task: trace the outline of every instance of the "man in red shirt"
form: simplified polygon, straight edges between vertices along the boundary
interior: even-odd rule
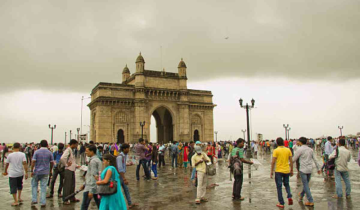
[[[287,149],[289,146],[289,141],[287,140],[284,141],[284,145]]]

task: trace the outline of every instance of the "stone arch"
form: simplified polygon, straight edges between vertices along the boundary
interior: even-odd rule
[[[160,143],[166,143],[174,141],[174,137],[175,129],[174,127],[176,120],[174,113],[168,106],[164,105],[160,105],[155,107],[149,112],[149,122],[151,122],[151,116],[154,116],[156,122],[157,142]],[[149,128],[149,137],[151,132]]]

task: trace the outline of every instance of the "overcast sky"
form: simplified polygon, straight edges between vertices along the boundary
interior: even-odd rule
[[[74,130],[80,126],[81,96],[89,96],[92,88],[99,82],[121,82],[121,71],[127,63],[133,74],[137,55],[141,50],[146,62],[145,69],[175,71],[182,56],[188,67],[189,88],[211,90],[214,95],[214,102],[218,105],[214,110],[215,129],[219,131],[218,139],[235,139],[242,135],[240,130],[246,128],[245,111],[239,108],[238,101],[241,96],[246,102],[255,99],[257,108],[252,111],[252,133],[263,133],[266,139],[284,135],[283,123],[289,123],[292,128],[291,133],[295,137],[304,136],[339,135],[337,125],[343,125],[345,134],[360,132],[357,120],[360,116],[359,112],[360,52],[360,1],[353,0],[281,1],[258,1],[254,0],[232,1],[183,1],[175,3],[171,1],[83,1],[79,0],[57,1],[42,0],[32,1],[21,1],[1,0],[0,5],[0,89],[1,108],[0,129],[0,141],[36,141],[49,137],[48,123],[59,125],[54,135],[58,141],[63,140],[65,131]],[[84,125],[89,125],[89,109],[84,105]],[[89,127],[83,127],[85,133]]]

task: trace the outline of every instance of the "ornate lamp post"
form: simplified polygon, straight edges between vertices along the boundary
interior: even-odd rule
[[[69,136],[69,140],[73,139],[72,138],[72,130],[70,130]]]
[[[77,141],[79,141],[80,137],[79,139],[79,134],[80,128],[77,128]]]
[[[143,138],[143,128],[145,125],[145,121],[141,122],[140,121],[140,125],[142,129],[141,132],[141,138]]]
[[[340,136],[342,136],[342,132],[343,126],[338,126],[338,129],[340,129]]]
[[[289,126],[289,124],[285,125],[284,123],[283,126],[285,129],[285,140],[287,140],[287,130]]]
[[[52,126],[51,125],[50,123],[49,125],[49,129],[51,129],[51,145],[53,145],[53,130],[56,129],[56,125]]]
[[[66,145],[67,132],[65,132],[65,142],[64,140],[65,144]]]
[[[253,108],[254,108],[255,101],[253,98],[251,101],[251,106],[249,106],[247,102],[245,106],[243,106],[243,99],[240,98],[239,103],[241,108],[247,109],[246,110],[247,128],[247,135],[248,139],[247,144],[248,145],[247,147],[249,152],[246,152],[246,155],[249,160],[252,156],[251,152],[250,139],[250,134],[249,115],[249,110]],[[251,185],[251,166],[252,165],[248,164],[249,170],[249,182]]]
[[[217,141],[217,137],[218,131],[213,132],[215,133],[216,137],[216,143]]]

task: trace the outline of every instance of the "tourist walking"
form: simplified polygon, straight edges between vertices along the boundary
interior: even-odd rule
[[[75,156],[73,152],[74,149],[77,148],[78,144],[77,140],[73,139],[71,140],[70,140],[68,148],[65,150],[60,160],[65,166],[64,178],[63,197],[63,202],[65,205],[69,205],[71,201],[72,202],[77,202],[81,201],[77,199],[76,200],[75,195],[69,198],[67,198],[67,197],[75,192],[75,172],[76,168],[78,168],[81,166],[77,166]]]
[[[32,154],[32,149],[30,144],[27,144],[24,151],[25,151],[25,153],[28,165],[29,164],[31,164]]]
[[[332,145],[332,140],[333,140],[331,136],[330,136],[326,139],[329,141],[326,141],[324,151],[325,164],[326,174],[328,178],[333,177],[333,170],[330,170],[329,167],[328,163],[329,161],[329,157],[332,153],[334,151],[334,147]]]
[[[3,172],[4,177],[5,176],[9,175],[10,194],[12,194],[14,201],[11,205],[12,206],[19,206],[23,201],[21,198],[21,194],[23,187],[23,179],[25,174],[25,179],[29,178],[28,177],[28,173],[27,175],[28,168],[25,154],[19,151],[20,149],[20,144],[18,143],[14,143],[13,146],[12,153],[8,155],[6,162],[4,174]]]
[[[179,150],[177,158],[178,159],[177,162],[180,168],[184,167],[183,166],[183,145],[180,141],[180,143],[178,143],[178,148]]]
[[[198,182],[197,183],[197,196],[195,202],[196,204],[200,204],[201,202],[205,202],[209,201],[205,198],[206,192],[206,185],[207,181],[206,168],[206,163],[211,161],[209,157],[204,153],[203,154],[202,150],[200,146],[195,146],[195,150],[196,154],[192,156],[192,164],[196,169]]]
[[[129,164],[127,163],[128,155],[130,148],[129,144],[125,143],[121,145],[121,152],[117,158],[116,159],[116,163],[117,169],[120,175],[119,177],[121,182],[121,185],[124,191],[125,195],[128,205],[129,208],[131,208],[137,205],[138,204],[132,203],[130,194],[128,186],[129,183],[125,176],[127,166],[131,166],[133,164]]]
[[[179,149],[176,141],[174,141],[171,147],[171,151],[172,165],[173,169],[174,167],[177,168],[177,160],[178,162],[177,158],[179,151]]]
[[[87,210],[92,199],[94,198],[96,204],[99,209],[100,204],[100,200],[97,193],[97,184],[96,186],[97,179],[94,177],[98,177],[102,169],[102,163],[96,154],[97,150],[96,146],[94,145],[90,145],[86,148],[85,152],[86,156],[90,158],[90,162],[89,163],[88,168],[85,179],[85,187],[84,185],[79,189],[84,189],[83,195],[83,199],[81,207],[81,210]]]
[[[165,166],[165,154],[166,148],[164,144],[160,143],[159,152],[159,168],[161,168],[161,164],[163,166]]]
[[[158,159],[158,150],[156,146],[154,144],[152,151],[151,161],[152,163],[152,170],[154,174],[154,177],[151,179],[156,180],[158,179],[157,169]]]
[[[304,137],[300,137],[299,142],[299,143],[301,147],[297,149],[295,155],[292,160],[294,162],[298,162],[296,161],[300,160],[300,174],[303,185],[303,189],[301,193],[299,195],[299,201],[302,201],[305,194],[306,194],[308,202],[305,203],[306,206],[314,206],[314,203],[309,186],[309,183],[311,178],[311,174],[313,167],[313,163],[315,163],[318,173],[318,174],[322,174],[318,163],[315,158],[315,156],[313,150],[307,146],[307,142],[308,140]]]
[[[339,147],[330,154],[329,159],[337,158],[335,160],[335,176],[336,194],[338,194],[332,197],[338,199],[343,197],[343,195],[341,179],[342,178],[345,184],[346,188],[346,198],[349,199],[351,195],[351,186],[349,176],[348,162],[350,162],[351,158],[351,154],[349,150],[345,148],[345,138],[341,137],[339,141]]]
[[[35,152],[32,159],[31,172],[32,182],[31,180],[32,192],[32,203],[31,201],[32,206],[33,206],[38,203],[37,197],[38,191],[38,184],[40,181],[40,201],[41,207],[45,207],[46,205],[46,187],[48,182],[49,176],[53,175],[52,174],[53,162],[54,160],[53,155],[48,149],[48,144],[47,140],[42,140],[40,143],[41,148],[35,151]]]
[[[140,138],[139,141],[139,142],[135,147],[136,155],[138,156],[139,162],[136,169],[136,178],[139,182],[140,178],[139,176],[140,168],[142,165],[144,170],[145,175],[145,179],[150,180],[151,178],[150,172],[149,169],[146,164],[147,162],[145,155],[145,151],[148,151],[148,147],[145,146],[145,142],[144,139]]]
[[[105,154],[103,157],[103,165],[104,169],[101,174],[101,181],[97,181],[96,184],[99,185],[105,185],[109,183],[111,181],[116,181],[117,185],[117,189],[118,189],[116,193],[109,195],[102,195],[99,210],[125,210],[127,209],[124,197],[121,190],[121,181],[119,177],[119,173],[117,172],[116,165],[116,160],[114,156],[110,154]]]
[[[183,149],[183,162],[185,170],[187,168],[188,160],[189,150],[188,143],[185,143],[185,145]]]
[[[56,182],[58,176],[60,176],[59,186],[58,191],[58,196],[59,198],[62,197],[62,192],[64,180],[64,176],[65,166],[66,165],[60,164],[60,160],[63,154],[64,145],[63,143],[59,143],[58,146],[58,150],[53,153],[53,157],[55,162],[55,165],[53,169],[53,172],[50,185],[50,194],[46,197],[49,198],[53,197],[54,191],[54,186]]]
[[[206,149],[207,153],[207,155],[211,161],[212,164],[213,162],[213,155],[214,151],[213,150],[214,148],[211,144],[211,142],[208,142],[208,145]]]
[[[237,146],[233,149],[231,154],[229,156],[230,162],[233,168],[236,162],[238,162],[238,166],[233,169],[237,169],[233,171],[235,182],[234,180],[233,187],[233,199],[236,200],[244,200],[244,197],[241,196],[241,193],[243,181],[243,163],[249,164],[253,164],[253,162],[244,159],[244,148],[243,150],[244,144],[244,139],[240,138],[236,141]]]
[[[287,194],[288,201],[288,205],[292,205],[293,203],[291,191],[289,184],[289,177],[293,175],[293,169],[292,154],[289,148],[284,147],[284,140],[280,137],[276,139],[276,142],[278,146],[273,152],[273,156],[271,166],[271,171],[270,178],[273,178],[274,169],[276,164],[275,177],[275,181],[277,189],[278,199],[279,203],[275,206],[282,208],[284,208],[284,204],[285,204],[282,194],[282,184],[284,184]]]

